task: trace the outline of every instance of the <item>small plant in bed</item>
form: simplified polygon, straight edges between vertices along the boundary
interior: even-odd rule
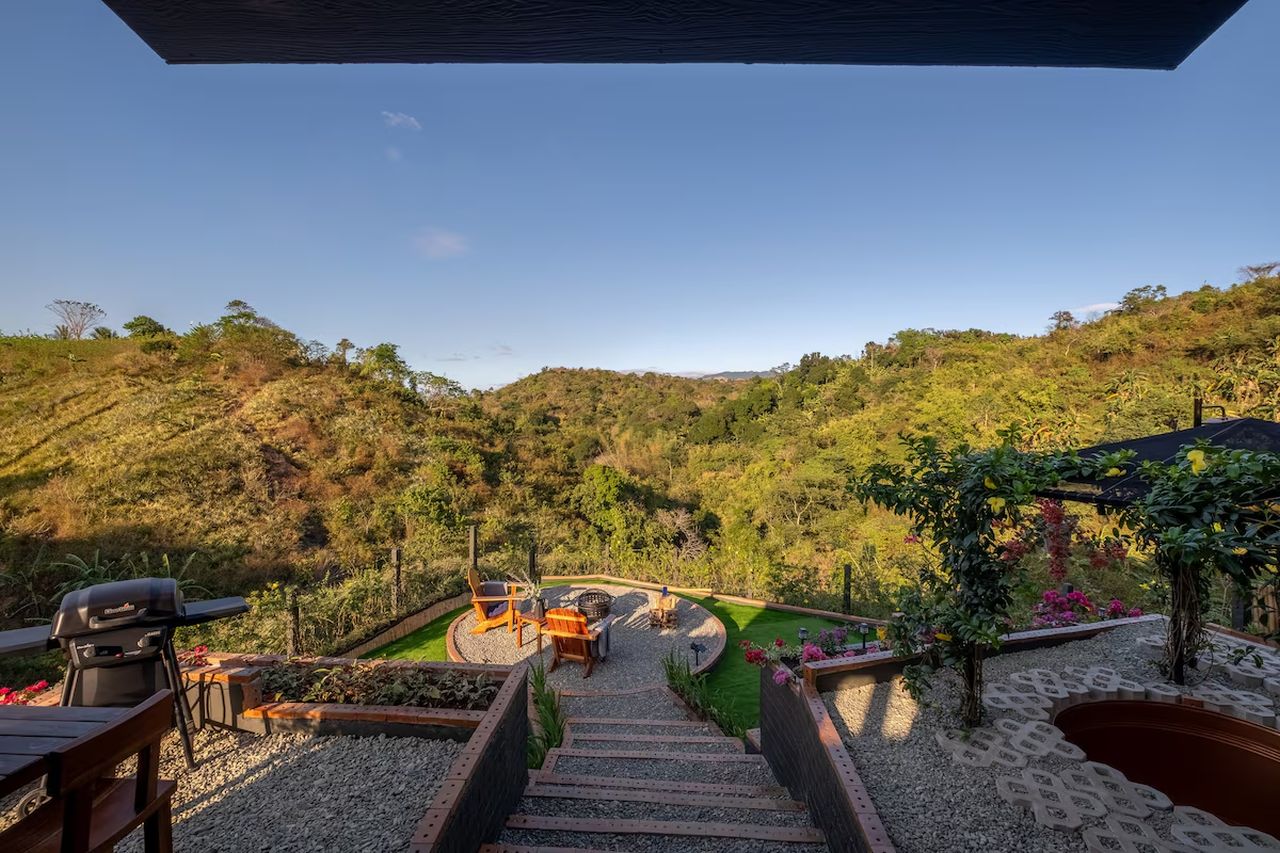
[[[262,670],[262,693],[270,701],[407,706],[464,710],[486,710],[498,690],[498,685],[484,674],[472,675],[449,671],[435,671],[419,668],[386,666],[375,663],[358,663],[328,666],[296,662],[287,662]]]
[[[706,673],[696,674],[692,672],[689,661],[672,650],[663,660],[664,668],[669,688],[681,698],[695,715],[718,726],[725,735],[742,738],[746,733],[746,727],[731,700],[709,687]]]

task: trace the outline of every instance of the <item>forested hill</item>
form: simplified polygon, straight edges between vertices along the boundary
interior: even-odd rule
[[[1225,289],[1206,288],[1170,299],[1153,287],[1131,291],[1117,310],[1087,324],[1059,315],[1053,332],[1030,338],[979,331],[907,330],[848,359],[809,355],[784,374],[737,382],[553,368],[490,393],[469,393],[441,377],[411,371],[390,343],[358,350],[345,340],[332,350],[279,328],[239,302],[225,316],[179,336],[142,317],[130,323],[131,337],[78,340],[0,337],[0,569],[25,581],[0,588],[0,607],[11,614],[35,586],[28,575],[68,554],[177,559],[211,591],[245,590],[282,578],[337,578],[400,543],[411,560],[458,556],[466,523],[475,520],[499,562],[537,540],[547,564],[592,567],[798,599],[824,589],[835,567],[876,543],[881,573],[861,579],[868,599],[896,581],[901,522],[879,514],[868,516],[843,493],[849,471],[897,451],[896,434],[908,429],[981,444],[1015,420],[1032,446],[1068,446],[1188,424],[1194,389],[1233,413],[1275,419],[1280,401],[1280,279],[1271,276]]]

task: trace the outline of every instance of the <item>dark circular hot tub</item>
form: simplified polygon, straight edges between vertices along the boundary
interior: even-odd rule
[[[1083,749],[1090,760],[1110,765],[1124,773],[1130,780],[1152,786],[1167,795],[1175,804],[1193,806],[1208,811],[1228,823],[1248,826],[1275,836],[1280,834],[1280,809],[1276,809],[1276,795],[1280,788],[1280,731],[1218,713],[1175,703],[1115,700],[1083,703],[1065,708],[1054,721],[1070,741]]]

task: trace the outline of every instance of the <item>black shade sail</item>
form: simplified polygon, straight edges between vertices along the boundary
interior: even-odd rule
[[[1211,422],[1197,427],[1088,447],[1077,451],[1082,458],[1087,459],[1097,455],[1126,450],[1135,452],[1129,470],[1145,461],[1172,462],[1180,449],[1202,440],[1226,449],[1280,452],[1280,424],[1251,418],[1240,418]],[[1099,506],[1124,506],[1146,494],[1150,487],[1136,472],[1120,477],[1068,481],[1056,488],[1040,492],[1043,497],[1093,503]],[[1280,495],[1280,482],[1275,489]]]
[[[1175,68],[1246,2],[1241,0],[674,0],[633,2],[581,0],[103,0],[107,5],[167,63],[598,63],[795,63],[913,65],[1057,66],[1168,69]]]

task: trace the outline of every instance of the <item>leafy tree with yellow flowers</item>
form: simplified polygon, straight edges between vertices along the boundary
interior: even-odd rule
[[[963,683],[960,713],[964,726],[976,726],[982,721],[983,659],[1008,629],[1017,568],[1003,557],[1006,540],[1038,493],[1070,476],[1085,476],[1117,466],[1123,457],[1113,454],[1086,462],[1073,454],[1028,452],[1020,449],[1017,427],[1001,431],[998,445],[978,451],[964,443],[945,450],[934,437],[903,437],[905,462],[872,464],[852,485],[854,493],[865,502],[876,504],[909,519],[913,538],[918,538],[937,558],[922,573],[917,586],[910,588],[899,604],[901,613],[891,626],[899,655],[921,655],[921,662],[905,668],[905,687],[918,699],[928,686],[930,673],[942,667],[956,669]]]
[[[1172,463],[1144,462],[1137,474],[1151,486],[1147,493],[1120,512],[1136,543],[1150,553],[1153,565],[1165,578],[1170,588],[1169,619],[1164,666],[1176,684],[1184,684],[1187,668],[1196,666],[1198,653],[1207,646],[1204,619],[1211,579],[1219,571],[1231,578],[1241,590],[1250,590],[1260,575],[1275,574],[1280,545],[1280,459],[1275,453],[1241,450],[1229,450],[1204,443],[1182,448]]]

